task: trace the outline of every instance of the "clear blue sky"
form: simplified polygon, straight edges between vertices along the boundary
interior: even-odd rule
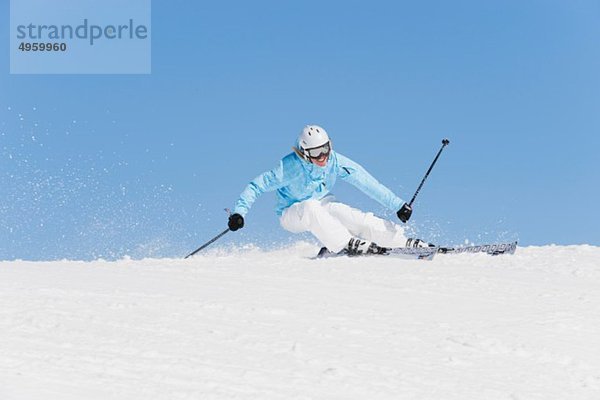
[[[288,153],[302,126],[312,122],[328,129],[336,150],[363,164],[372,174],[406,200],[410,198],[445,136],[452,140],[418,198],[410,225],[413,234],[441,243],[479,242],[518,238],[523,245],[600,243],[600,202],[598,149],[600,144],[600,5],[597,1],[517,1],[341,2],[301,1],[152,2],[152,75],[9,75],[8,28],[0,32],[0,259],[104,258],[183,255],[227,227],[224,207],[231,207],[246,183]],[[254,243],[269,247],[301,238],[283,232],[273,211],[275,196],[269,193],[260,199],[247,218],[247,227],[222,239],[221,245]],[[339,200],[392,218],[396,216],[342,182],[333,190]],[[3,2],[0,14],[3,26],[8,26],[9,2]]]

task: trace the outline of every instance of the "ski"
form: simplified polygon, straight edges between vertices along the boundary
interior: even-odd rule
[[[411,247],[387,248],[384,253],[376,254],[372,254],[350,255],[346,252],[336,253],[329,251],[326,247],[322,247],[315,259],[342,257],[387,257],[414,260],[432,260],[435,255],[439,253],[439,247],[433,247],[417,248]]]
[[[459,247],[454,248],[450,247],[438,247],[437,252],[443,254],[450,254],[473,253],[486,253],[490,255],[514,254],[516,250],[518,241],[514,242],[506,243],[500,243]]]
[[[408,247],[386,248],[384,253],[376,254],[356,255],[352,256],[345,252],[337,253],[330,252],[326,247],[322,247],[315,259],[340,257],[344,256],[346,257],[383,256],[404,259],[411,259],[432,260],[436,254],[443,254],[484,253],[495,256],[505,254],[514,254],[516,250],[518,241],[515,242],[478,245],[459,247],[444,247],[440,246],[418,247]]]
[[[435,247],[421,247],[423,248],[413,247],[388,248],[384,254],[381,255],[387,256],[403,258],[409,258],[425,260],[432,260],[435,255],[439,253],[439,248],[434,246]]]

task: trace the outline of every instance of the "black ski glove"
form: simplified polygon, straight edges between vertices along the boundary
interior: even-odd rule
[[[236,213],[229,216],[228,225],[228,226],[231,231],[235,231],[242,228],[244,225],[244,220],[243,216],[237,213]]]
[[[406,203],[404,203],[400,210],[397,213],[398,218],[404,223],[405,223],[410,219],[412,212],[412,208]]]

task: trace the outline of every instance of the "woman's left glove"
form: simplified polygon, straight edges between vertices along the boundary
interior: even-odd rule
[[[406,203],[404,203],[400,210],[397,213],[398,218],[404,223],[406,223],[410,218],[412,213],[412,209],[411,206]]]
[[[229,216],[228,225],[228,226],[231,231],[235,231],[242,228],[244,225],[244,220],[243,216],[237,213],[236,213]]]

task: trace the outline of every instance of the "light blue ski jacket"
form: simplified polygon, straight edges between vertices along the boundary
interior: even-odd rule
[[[241,194],[234,207],[234,212],[245,216],[258,197],[265,192],[276,191],[278,200],[276,211],[278,215],[282,215],[283,211],[295,203],[310,199],[321,199],[329,193],[338,178],[353,185],[372,198],[389,209],[395,211],[399,210],[404,202],[390,190],[380,183],[361,166],[348,158],[332,150],[326,166],[320,167],[304,160],[297,154],[293,152],[284,157],[276,167],[254,178],[247,186]]]

